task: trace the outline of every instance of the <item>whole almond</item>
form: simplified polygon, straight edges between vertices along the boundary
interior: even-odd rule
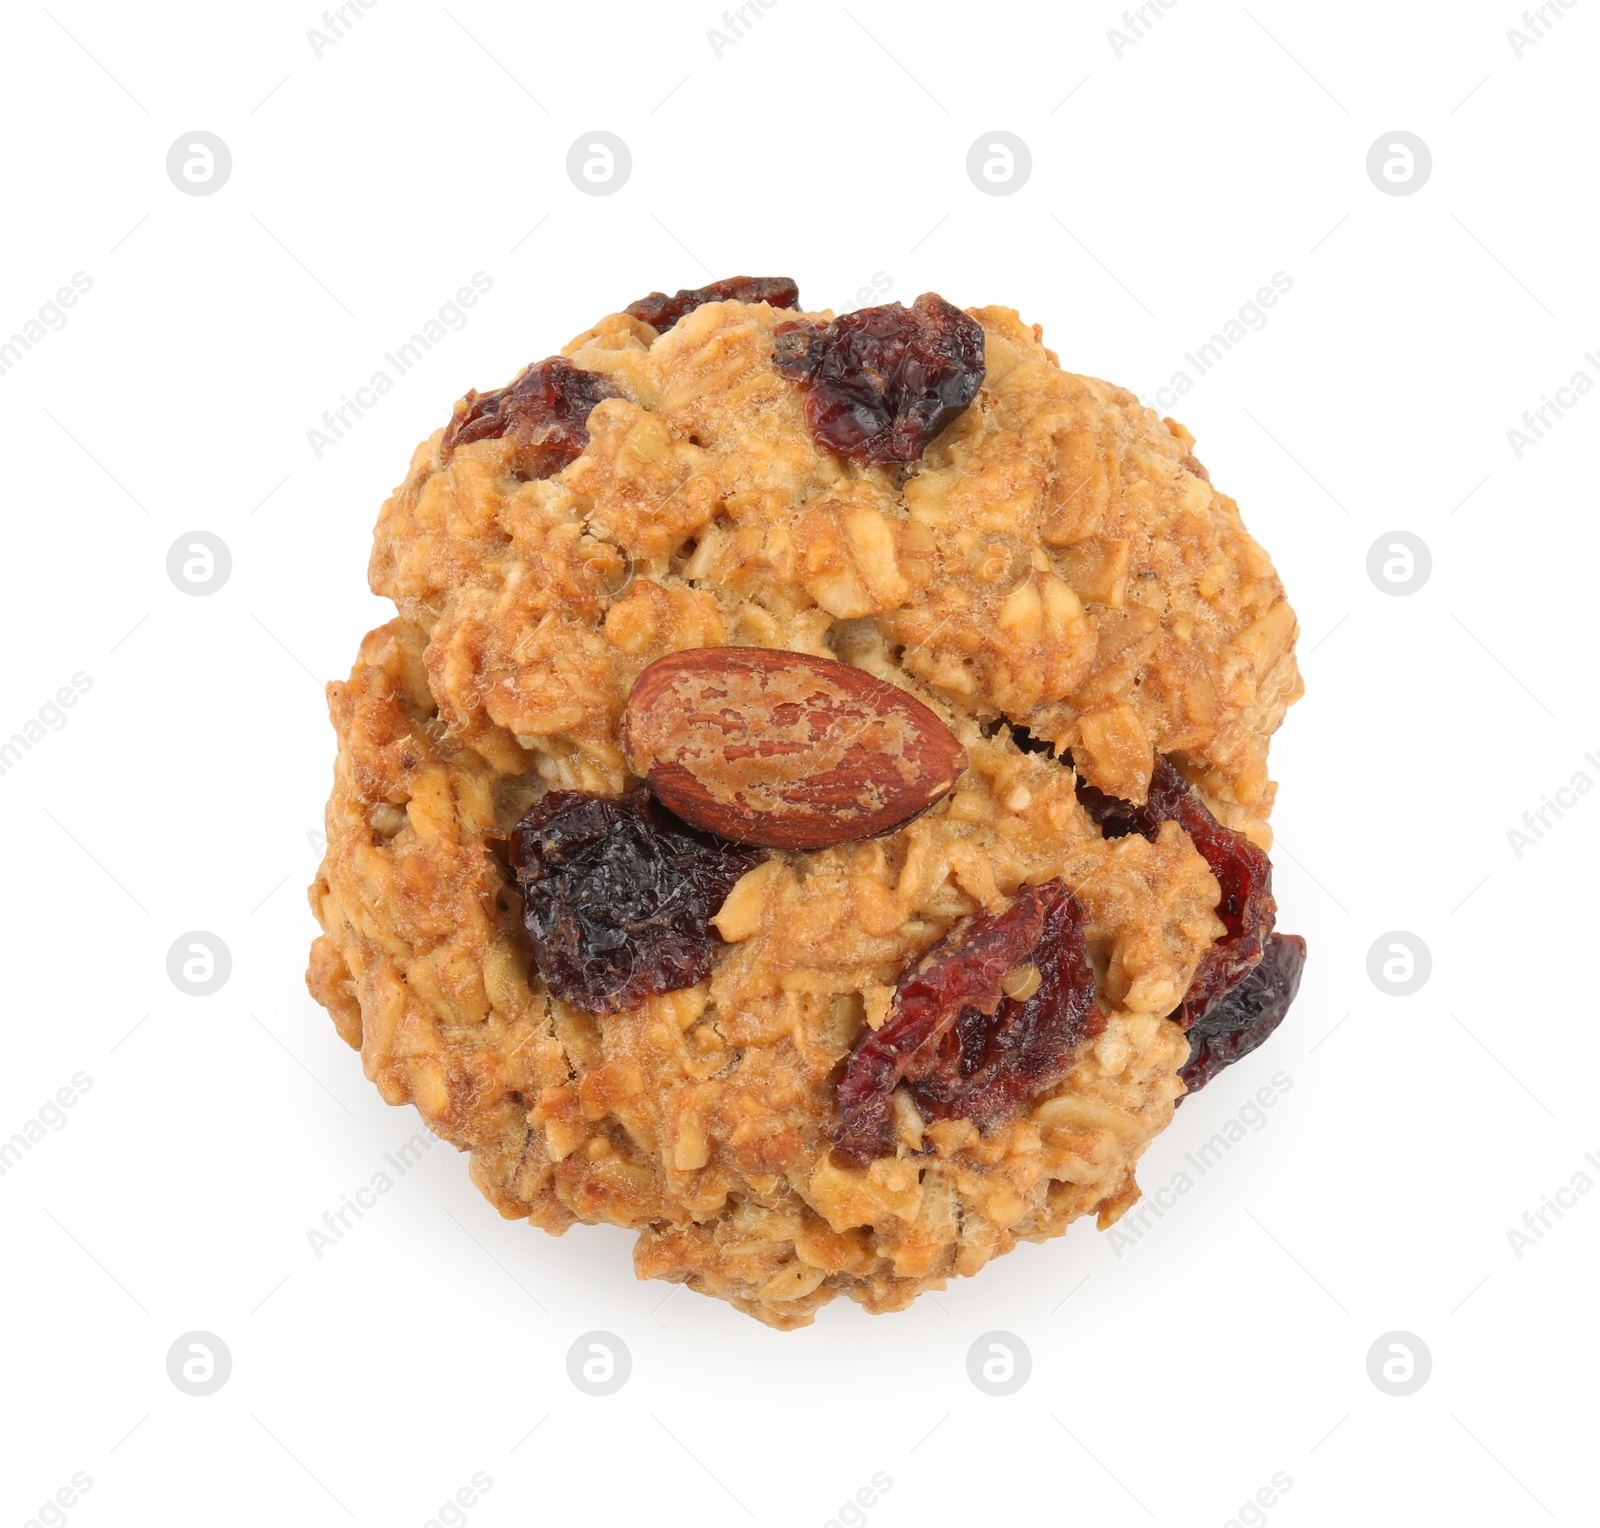
[[[624,713],[623,740],[630,767],[668,808],[689,823],[725,838],[768,848],[810,850],[884,833],[924,811],[949,791],[967,763],[960,742],[934,712],[906,692],[849,664],[795,652],[747,647],[713,647],[675,653],[649,664],[634,685]]]

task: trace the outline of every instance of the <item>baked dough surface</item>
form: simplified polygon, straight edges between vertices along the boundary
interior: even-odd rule
[[[399,614],[364,639],[349,680],[328,686],[338,748],[324,862],[309,895],[321,927],[307,981],[388,1103],[414,1103],[433,1132],[471,1154],[473,1179],[498,1210],[558,1234],[580,1220],[636,1229],[638,1275],[684,1281],[780,1328],[801,1325],[838,1293],[884,1312],[1090,1212],[1104,1228],[1137,1199],[1137,1159],[1171,1117],[1189,1044],[1169,1014],[1221,927],[1216,879],[1181,828],[1105,841],[1076,802],[1072,769],[1019,745],[1011,724],[1070,751],[1084,777],[1110,794],[1142,801],[1156,752],[1171,755],[1222,821],[1269,845],[1268,740],[1301,688],[1293,653],[1297,624],[1269,559],[1192,456],[1193,438],[1114,385],[1069,373],[1009,308],[970,309],[985,331],[987,375],[975,401],[909,468],[857,468],[811,441],[800,388],[773,369],[771,329],[796,313],[714,301],[661,335],[625,313],[607,317],[562,352],[623,394],[594,407],[584,453],[551,479],[520,481],[509,440],[480,440],[445,456],[443,429],[419,447],[377,525],[369,578]],[[520,897],[494,846],[548,789],[617,795],[633,787],[620,744],[621,711],[638,672],[666,652],[718,644],[760,645],[840,658],[905,688],[941,715],[967,748],[969,767],[942,803],[889,836],[813,852],[778,852],[736,885],[715,921],[726,944],[706,981],[603,1019],[551,997],[531,967]],[[897,1094],[898,1152],[859,1170],[840,1163],[825,1140],[839,1068],[863,1032],[886,1021],[896,980],[963,914],[1003,908],[1019,886],[1059,875],[1084,901],[1105,1031],[1082,1045],[1067,1078],[986,1136],[961,1119],[928,1124]]]

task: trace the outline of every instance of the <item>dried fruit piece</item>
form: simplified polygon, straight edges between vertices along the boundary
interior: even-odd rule
[[[841,1154],[861,1165],[892,1150],[891,1095],[916,1057],[943,1037],[964,1011],[994,1014],[1003,998],[1003,984],[1009,973],[1032,953],[1043,925],[1043,908],[1034,888],[1024,888],[1010,908],[1001,914],[982,913],[960,920],[898,981],[889,1020],[858,1042],[836,1091],[839,1122],[832,1137]]]
[[[515,825],[509,859],[525,899],[524,920],[540,973],[554,995],[601,1015],[639,1005],[646,997],[693,985],[708,973],[721,940],[710,921],[737,880],[766,857],[759,852],[719,840],[677,820],[641,790],[618,800],[563,790],[548,794]]]
[[[471,390],[458,406],[442,441],[441,454],[446,461],[457,446],[480,440],[513,437],[517,447],[512,463],[513,471],[523,479],[547,478],[577,459],[588,442],[587,417],[598,401],[622,396],[605,375],[575,368],[566,358],[554,357],[527,366],[509,386],[482,395]]]
[[[1217,1074],[1261,1045],[1283,1020],[1298,991],[1306,953],[1304,938],[1274,933],[1267,942],[1261,960],[1241,982],[1207,1008],[1189,1030],[1190,1055],[1180,1074],[1190,1094],[1200,1089]]]
[[[1094,1000],[1094,976],[1086,954],[1083,909],[1077,898],[1058,881],[1020,889],[1011,907],[1001,914],[982,913],[960,921],[899,981],[889,1021],[859,1042],[836,1092],[839,1120],[831,1136],[842,1156],[860,1166],[893,1150],[891,1094],[902,1080],[924,1116],[971,1119],[983,1131],[1066,1074],[1076,1045],[1105,1026]],[[1021,1000],[1006,995],[1007,977],[1024,962],[1036,969],[1019,986],[1030,994]]]
[[[1153,841],[1163,821],[1176,821],[1189,835],[1219,881],[1222,895],[1216,910],[1227,932],[1201,959],[1184,1001],[1171,1016],[1186,1030],[1212,1002],[1237,984],[1256,964],[1275,921],[1276,904],[1271,891],[1271,866],[1267,856],[1244,835],[1220,824],[1165,756],[1157,758],[1145,804],[1137,806],[1103,793],[1080,778],[1077,784],[1078,800],[1108,838],[1136,832]]]
[[[919,814],[947,793],[966,765],[960,742],[934,712],[898,687],[842,662],[789,651],[743,647],[710,647],[669,654],[646,667],[632,689],[624,714],[623,741],[630,767],[665,805],[685,820],[729,840],[773,848],[809,850],[884,833]]]
[[[792,381],[809,382],[822,358],[822,351],[818,342],[828,326],[817,324],[809,320],[792,320],[776,326],[773,332],[773,356],[775,369]]]
[[[930,441],[974,400],[985,374],[983,330],[977,322],[936,294],[925,292],[909,310],[897,303],[847,313],[824,327],[797,319],[774,329],[775,365],[784,375],[807,386],[806,413],[811,433],[818,444],[841,454],[861,466],[918,460]]]
[[[790,277],[760,278],[737,276],[720,280],[698,289],[680,289],[673,297],[658,291],[627,305],[624,312],[650,325],[660,332],[666,332],[691,311],[704,304],[715,301],[737,301],[749,304],[764,302],[775,308],[791,309],[798,304],[798,286]]]
[[[937,1045],[913,1062],[906,1075],[907,1089],[925,1117],[968,1117],[985,1130],[1065,1076],[1079,1042],[1104,1030],[1105,1017],[1094,1002],[1094,973],[1087,957],[1084,908],[1058,881],[1038,889],[1047,899],[1043,929],[1029,956],[1029,966],[1020,985],[1027,997],[1005,997],[991,1018],[969,1009]]]

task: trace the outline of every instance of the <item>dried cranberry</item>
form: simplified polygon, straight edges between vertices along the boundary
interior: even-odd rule
[[[1078,800],[1108,838],[1136,832],[1153,841],[1163,821],[1176,821],[1189,835],[1219,881],[1222,894],[1216,911],[1227,932],[1202,956],[1185,999],[1171,1016],[1186,1030],[1209,1005],[1240,982],[1256,964],[1275,922],[1276,904],[1271,892],[1271,866],[1267,856],[1244,835],[1220,824],[1168,760],[1158,756],[1145,804],[1137,806],[1103,793],[1080,778],[1077,785]]]
[[[792,381],[809,382],[822,359],[822,347],[817,343],[828,327],[808,320],[790,320],[773,329],[774,366],[783,375]]]
[[[925,1117],[972,1119],[983,1131],[1066,1074],[1076,1044],[1105,1026],[1094,1000],[1094,975],[1086,957],[1083,907],[1060,881],[1021,889],[1011,907],[1001,914],[979,914],[961,921],[899,981],[890,1020],[859,1043],[836,1090],[839,1118],[832,1137],[842,1156],[860,1166],[893,1150],[892,1093],[902,1079]],[[1002,985],[1009,971],[1031,962],[1041,975],[1036,991],[1021,1001],[1006,996]]]
[[[767,856],[689,827],[640,790],[622,799],[605,798],[572,791],[551,792],[518,822],[512,833],[510,861],[525,898],[524,920],[539,970],[553,994],[593,1012],[605,1014],[636,1006],[647,997],[693,985],[708,974],[721,939],[710,923],[735,882]]]
[[[1094,976],[1086,952],[1084,908],[1058,881],[1045,889],[1049,899],[1042,932],[1028,959],[1040,972],[1039,987],[1025,1001],[1004,997],[992,1019],[968,1009],[928,1056],[919,1056],[907,1072],[908,1091],[926,1117],[966,1117],[986,1129],[1065,1075],[1077,1044],[1103,1030],[1106,1020],[1094,1002]]]
[[[974,400],[985,374],[983,330],[979,324],[935,293],[919,296],[911,310],[897,303],[847,313],[823,327],[798,319],[774,329],[775,363],[783,374],[807,386],[807,423],[816,442],[862,466],[918,460],[930,441]]]
[[[791,309],[798,304],[798,286],[790,277],[757,278],[737,276],[717,281],[698,289],[681,289],[672,297],[658,291],[630,304],[623,311],[660,331],[666,332],[690,312],[704,304],[715,301],[737,301],[749,304],[764,302],[775,308]]]
[[[1260,961],[1240,983],[1207,1007],[1189,1030],[1190,1056],[1180,1073],[1190,1094],[1200,1089],[1217,1074],[1260,1046],[1282,1021],[1298,991],[1306,953],[1304,938],[1274,934],[1269,938]]]
[[[605,375],[575,368],[566,358],[554,357],[527,366],[509,386],[487,393],[469,392],[447,429],[441,449],[445,459],[459,445],[511,436],[517,445],[512,468],[522,479],[547,478],[577,459],[589,441],[586,422],[592,408],[601,400],[622,396]]]

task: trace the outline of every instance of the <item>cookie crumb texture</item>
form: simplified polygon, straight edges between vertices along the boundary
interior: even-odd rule
[[[1271,563],[1193,455],[1193,437],[1118,387],[1063,371],[1035,328],[1004,307],[968,310],[982,332],[982,386],[912,461],[862,465],[818,442],[807,423],[807,387],[775,364],[774,328],[834,315],[700,295],[661,332],[635,313],[614,313],[567,346],[559,396],[541,379],[536,417],[507,392],[502,433],[480,426],[482,398],[421,446],[377,523],[370,583],[399,613],[364,639],[349,681],[328,687],[338,752],[325,858],[310,897],[321,927],[307,979],[388,1103],[414,1103],[434,1132],[471,1154],[473,1179],[500,1212],[560,1234],[576,1221],[635,1229],[638,1275],[686,1282],[782,1329],[801,1325],[839,1293],[884,1312],[1087,1214],[1105,1228],[1138,1198],[1134,1167],[1180,1097],[1190,1043],[1174,1018],[1203,956],[1223,935],[1217,879],[1181,824],[1106,838],[1078,801],[1075,774],[1104,794],[1142,804],[1159,756],[1169,757],[1221,823],[1269,847],[1268,740],[1301,688],[1293,654],[1296,622]],[[638,788],[623,747],[623,711],[637,675],[667,653],[748,645],[840,659],[904,690],[939,716],[965,749],[965,770],[936,805],[885,835],[816,849],[767,851],[720,903],[708,975],[602,1015],[553,997],[536,967],[506,846],[523,815],[555,790],[621,799]],[[1079,1041],[1064,1075],[997,1121],[922,1117],[906,1087],[892,1094],[891,1148],[860,1166],[833,1145],[839,1082],[862,1038],[890,1021],[897,983],[963,918],[1005,912],[1021,889],[1060,878],[1077,896],[1102,1026]]]

